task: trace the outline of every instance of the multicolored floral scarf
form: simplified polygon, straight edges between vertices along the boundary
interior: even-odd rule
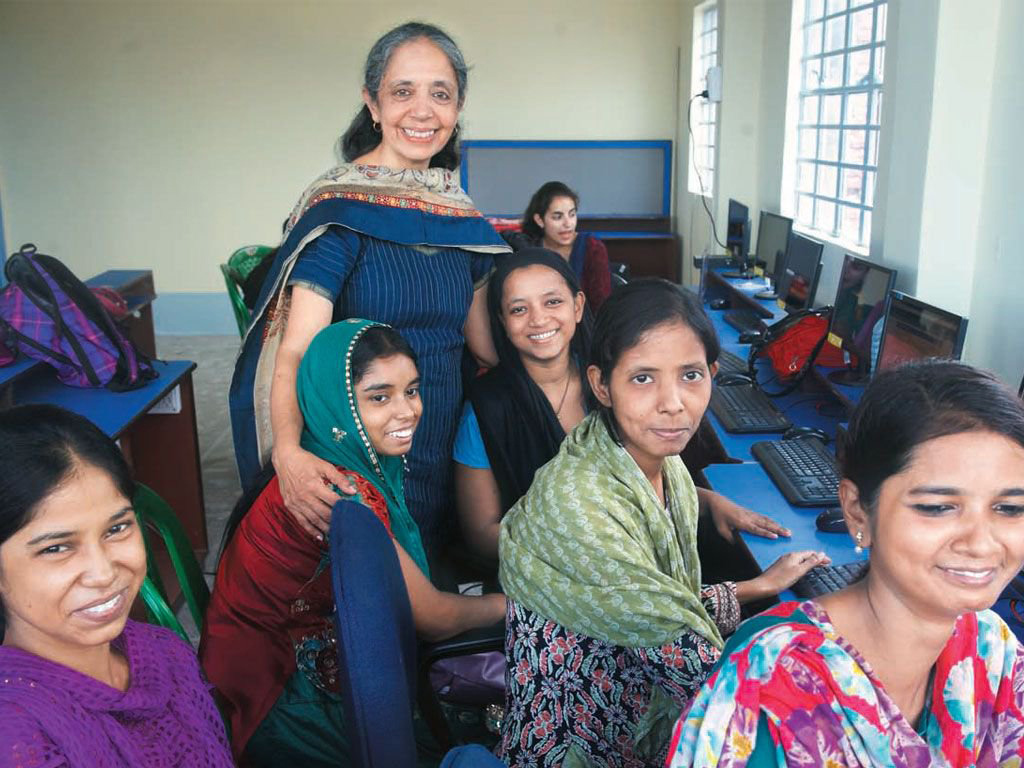
[[[712,676],[677,725],[670,754],[669,768],[709,767],[728,768],[753,765],[913,768],[987,766],[1020,766],[1024,757],[1024,652],[1016,638],[996,613],[985,611],[961,615],[936,664],[929,699],[917,730],[902,716],[866,661],[836,632],[824,611],[813,602],[782,604],[740,626]],[[756,742],[770,736],[771,751]]]
[[[325,173],[305,190],[288,219],[279,252],[262,288],[251,323],[242,344],[231,385],[230,398],[234,444],[244,488],[271,456],[272,440],[269,407],[270,388],[274,364],[288,314],[289,303],[288,278],[303,248],[335,225],[372,237],[409,246],[454,247],[485,254],[507,253],[511,250],[478,211],[459,186],[457,174],[442,168],[415,170],[345,163]]]

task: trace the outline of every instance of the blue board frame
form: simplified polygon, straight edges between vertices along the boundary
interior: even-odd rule
[[[662,202],[662,216],[671,216],[672,140],[466,140],[460,141],[460,184],[467,194],[472,195],[469,185],[469,174],[470,160],[467,151],[476,148],[501,149],[560,149],[660,149],[663,155]],[[615,218],[618,214],[591,214],[582,218]],[[631,214],[622,218],[640,218]]]

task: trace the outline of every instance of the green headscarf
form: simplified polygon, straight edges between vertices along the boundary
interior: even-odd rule
[[[368,439],[358,409],[350,363],[353,350],[364,331],[375,326],[389,327],[381,323],[353,318],[325,327],[313,338],[300,363],[296,385],[298,404],[304,420],[300,443],[302,448],[325,460],[359,474],[382,494],[388,506],[392,535],[428,578],[429,569],[419,530],[406,505],[403,486],[405,467],[403,457],[380,456]],[[357,494],[342,497],[362,503],[362,498]]]

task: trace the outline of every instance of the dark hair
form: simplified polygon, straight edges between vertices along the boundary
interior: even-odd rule
[[[658,326],[668,323],[680,322],[695,332],[704,347],[707,364],[712,365],[719,356],[720,348],[716,333],[696,294],[662,278],[647,277],[634,280],[617,288],[602,305],[597,315],[591,351],[590,364],[598,367],[603,381],[608,382],[612,371],[624,352],[637,344],[645,333]]]
[[[390,357],[394,355],[403,355],[411,359],[413,363],[418,365],[417,355],[404,337],[398,331],[388,326],[376,325],[370,327],[360,335],[353,348],[350,360],[350,366],[353,383],[357,383],[362,379],[370,365],[377,359]]]
[[[119,492],[131,502],[135,492],[135,484],[125,458],[115,443],[88,419],[58,406],[37,404],[17,406],[0,412],[0,444],[3,448],[0,458],[0,546],[29,522],[39,505],[73,474],[77,465],[84,464],[97,468],[109,476]],[[4,631],[4,621],[0,610],[0,638]]]
[[[389,326],[376,325],[368,328],[359,336],[353,348],[349,362],[353,384],[358,383],[366,373],[371,364],[376,360],[402,354],[411,359],[413,363],[418,365],[417,355],[404,337],[397,331]],[[250,486],[244,489],[238,501],[233,508],[225,527],[221,545],[222,554],[238,526],[275,474],[272,463],[268,462],[255,477]]]
[[[878,373],[865,391],[850,419],[842,462],[842,475],[856,486],[862,507],[870,513],[874,512],[880,489],[885,480],[907,468],[918,445],[936,438],[979,430],[992,432],[1024,446],[1024,403],[991,373],[958,362],[937,360],[912,363]]]
[[[437,45],[447,57],[455,73],[458,92],[457,103],[460,108],[464,104],[468,81],[468,69],[461,51],[449,35],[435,25],[419,22],[407,22],[391,30],[378,39],[371,48],[364,65],[363,85],[373,101],[377,101],[383,76],[395,50],[405,43],[421,39],[425,39]],[[339,140],[339,151],[345,161],[350,162],[374,149],[381,143],[381,133],[373,128],[373,120],[368,107],[364,104]],[[459,164],[458,136],[460,131],[458,123],[445,146],[431,158],[430,167],[441,167],[453,171]]]
[[[498,260],[495,270],[490,279],[488,289],[488,307],[491,331],[500,362],[507,370],[525,372],[519,352],[508,337],[501,316],[504,284],[513,271],[531,266],[545,266],[557,272],[563,279],[574,297],[582,291],[574,271],[560,254],[543,248],[527,248],[513,254],[505,256]],[[593,324],[592,313],[586,303],[582,318],[577,324],[570,346],[572,356],[581,366],[585,366],[589,358]],[[590,391],[584,374],[581,379],[585,394]]]
[[[576,192],[560,181],[549,181],[540,187],[531,198],[523,215],[522,230],[525,235],[532,240],[539,242],[543,235],[543,230],[534,220],[535,214],[543,218],[555,197],[570,197],[577,207],[579,203],[579,198]]]

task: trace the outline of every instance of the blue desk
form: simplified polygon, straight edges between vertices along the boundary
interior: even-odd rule
[[[0,368],[0,391],[26,376],[40,364],[36,361],[19,354],[15,361],[7,365]]]
[[[835,534],[819,532],[815,526],[815,518],[821,510],[793,507],[785,499],[758,463],[712,465],[704,469],[705,477],[713,488],[738,503],[774,519],[789,528],[792,534],[790,538],[769,539],[743,533],[741,537],[753,560],[763,571],[785,553],[796,550],[809,549],[823,551],[837,564],[866,559],[866,555],[854,553],[854,542],[848,534]],[[779,596],[781,600],[799,599],[788,590]]]
[[[86,417],[119,443],[138,480],[152,488],[169,503],[180,519],[194,549],[205,554],[208,546],[192,380],[195,363],[188,361],[154,362],[160,375],[141,388],[127,392],[115,393],[105,389],[67,387],[58,381],[52,368],[45,365],[35,366],[9,389],[12,404],[44,403],[61,406]],[[153,406],[176,388],[180,389],[180,408],[174,413],[149,413]]]

